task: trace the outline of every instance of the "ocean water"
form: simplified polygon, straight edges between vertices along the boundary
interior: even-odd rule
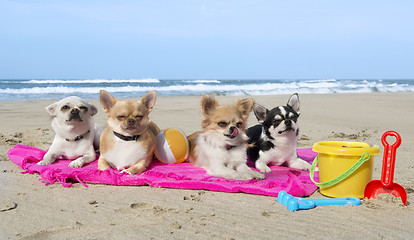
[[[375,80],[356,79],[352,80],[340,79],[302,80],[201,80],[174,80],[152,79],[55,79],[51,80],[43,79],[2,79],[0,82],[0,101],[17,100],[60,99],[64,97],[75,95],[87,99],[95,99],[99,98],[99,91],[102,89],[109,92],[118,98],[131,97],[141,97],[147,92],[154,89],[158,91],[158,96],[198,96],[204,93],[207,94],[213,93],[219,95],[269,95],[298,93],[303,94],[351,93],[392,92],[414,92],[414,80],[393,80],[389,79],[385,80]]]

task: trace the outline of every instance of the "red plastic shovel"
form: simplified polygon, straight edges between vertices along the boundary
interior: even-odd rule
[[[401,137],[397,132],[393,131],[386,131],[382,136],[381,141],[384,147],[383,162],[382,169],[381,180],[373,180],[368,183],[365,189],[364,194],[364,198],[372,198],[376,199],[379,194],[386,193],[390,193],[396,197],[400,197],[405,206],[407,203],[407,195],[406,191],[402,186],[398,184],[393,182],[394,170],[396,150],[401,144]],[[396,142],[390,146],[386,139],[389,136],[393,136],[396,138]]]

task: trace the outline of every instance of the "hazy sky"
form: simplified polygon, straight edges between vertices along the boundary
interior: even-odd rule
[[[297,0],[285,1],[237,0],[233,1],[219,0],[194,0],[182,1],[164,0],[130,1],[76,0],[64,1],[12,0],[8,1],[0,0],[0,78],[59,79],[129,79],[134,78],[183,79],[287,79],[372,78],[376,79],[397,78],[414,78],[414,0],[341,0]]]

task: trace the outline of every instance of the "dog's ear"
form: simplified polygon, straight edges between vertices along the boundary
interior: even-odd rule
[[[203,116],[209,115],[216,110],[218,106],[218,102],[215,96],[213,95],[204,95],[203,93],[201,100],[201,112]]]
[[[297,93],[294,93],[289,99],[287,105],[288,106],[290,106],[293,110],[299,114],[300,112],[299,113],[300,104],[299,97]]]
[[[56,117],[57,115],[57,109],[58,103],[56,102],[50,105],[45,108],[47,112],[48,112],[51,117]]]
[[[251,111],[252,111],[255,104],[255,102],[253,98],[250,98],[246,99],[239,100],[235,103],[235,107],[242,113],[242,117],[246,119],[249,115]]]
[[[156,101],[157,91],[155,90],[153,90],[144,95],[141,99],[142,104],[147,108],[149,112],[151,112]]]
[[[100,101],[103,109],[105,113],[109,113],[110,109],[114,106],[117,101],[115,97],[114,97],[110,94],[107,92],[103,90],[101,90],[100,93]]]
[[[90,103],[89,104],[91,110],[91,114],[90,112],[91,116],[97,115],[96,114],[98,111],[97,107],[94,105]]]
[[[261,105],[256,103],[254,108],[253,110],[255,115],[257,119],[260,124],[264,124],[262,123],[264,122],[268,112],[268,109]]]

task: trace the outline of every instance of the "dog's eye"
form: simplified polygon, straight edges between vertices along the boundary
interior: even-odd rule
[[[292,113],[287,117],[289,118],[286,118],[295,122],[297,121],[298,117],[299,116]]]
[[[124,115],[121,115],[117,116],[117,119],[121,121],[121,120],[125,119],[125,116]]]
[[[273,123],[276,127],[278,125],[283,121],[281,120],[274,120]]]
[[[136,119],[141,118],[144,116],[142,115],[136,115],[135,118],[138,118]]]
[[[65,110],[67,110],[71,108],[67,105],[65,105],[60,109]]]
[[[241,127],[243,123],[241,122],[239,122],[236,124],[237,128],[240,128]]]
[[[84,106],[81,106],[80,109],[81,110],[85,112],[88,111],[88,108]]]
[[[227,125],[227,123],[225,122],[219,122],[218,124],[221,128],[225,128]]]

